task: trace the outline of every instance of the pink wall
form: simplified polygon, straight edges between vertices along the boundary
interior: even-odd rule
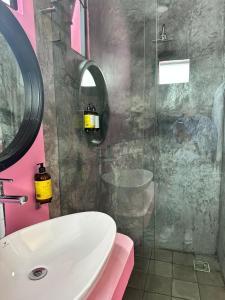
[[[75,2],[73,14],[72,18],[71,33],[71,48],[77,52],[81,54],[81,41],[80,22],[80,1],[76,1],[74,0]],[[89,15],[88,13],[87,20],[87,57],[89,60],[90,56],[90,48],[89,29]]]
[[[29,199],[25,205],[21,206],[17,204],[6,204],[6,230],[7,234],[14,232],[14,231],[33,224],[49,219],[49,212],[47,203],[39,209],[35,209],[34,190],[34,183],[33,178],[36,171],[36,164],[45,160],[43,130],[41,128],[38,136],[30,149],[23,158],[11,167],[1,173],[0,177],[7,178],[14,178],[14,183],[5,183],[5,193],[13,195],[27,195]],[[19,7],[19,11],[12,11],[26,32],[35,50],[36,49],[35,28],[34,18],[33,0],[18,0]]]
[[[76,52],[81,53],[81,44],[80,27],[80,1],[76,1],[74,6],[74,10],[72,19],[71,32],[71,48],[76,51]]]

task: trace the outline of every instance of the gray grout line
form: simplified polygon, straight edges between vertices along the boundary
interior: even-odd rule
[[[152,290],[151,292],[147,290],[146,289],[148,276],[150,275],[163,277],[165,276],[150,273],[150,261],[156,259],[152,259],[154,250],[152,249],[150,256],[144,257],[138,256],[138,258],[140,258],[148,260],[148,268],[147,272],[142,272],[140,269],[139,272],[143,273],[145,278],[144,281],[144,288],[142,289],[133,288],[136,290],[138,290],[142,292],[142,300],[143,300],[145,292],[147,293],[151,293],[156,294],[170,296],[170,295],[159,293],[154,293]],[[172,252],[172,262],[166,262],[162,260],[158,259],[156,260],[158,261],[171,264],[172,266],[172,277],[170,277],[171,281],[172,281],[171,288],[171,297],[173,297],[173,293],[172,295],[173,289],[173,280],[177,279],[175,278],[174,277],[173,266],[188,267],[192,267],[190,264],[190,266],[179,264],[174,263],[174,252],[178,252],[176,251],[174,251],[168,250]],[[191,282],[197,284],[199,293],[200,300],[202,299],[203,300],[201,297],[200,290],[200,285],[202,285],[214,287],[220,287],[215,285],[209,284],[203,284],[199,282],[197,274],[198,272],[193,269],[193,272],[196,274],[197,282]],[[182,280],[180,278],[180,281],[186,282],[190,282],[192,281]],[[214,271],[216,272],[221,274],[221,271]],[[177,298],[182,300],[184,299],[182,298]],[[168,277],[164,277],[166,278],[168,279]]]
[[[199,294],[199,299],[201,300],[201,297],[199,284],[197,281]]]

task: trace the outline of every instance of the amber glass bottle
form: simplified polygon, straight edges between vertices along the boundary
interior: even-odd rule
[[[35,187],[36,201],[41,204],[47,203],[51,202],[52,198],[52,187],[51,176],[47,173],[43,163],[40,163],[39,171],[39,173],[35,174],[35,178],[34,176],[35,182]]]
[[[87,133],[92,132],[94,131],[95,123],[95,117],[92,111],[92,108],[90,104],[86,107],[88,108],[84,111],[84,129]]]

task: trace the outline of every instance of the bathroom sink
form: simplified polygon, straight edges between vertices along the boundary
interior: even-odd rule
[[[37,224],[18,231],[0,240],[0,298],[6,300],[37,300],[65,300],[86,299],[87,294],[95,284],[109,257],[113,246],[116,233],[116,225],[112,218],[105,214],[97,212],[84,212],[61,217]]]

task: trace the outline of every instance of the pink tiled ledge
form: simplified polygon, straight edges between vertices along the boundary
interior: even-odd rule
[[[90,293],[86,300],[121,300],[125,291],[129,279],[134,265],[134,250],[133,241],[128,237],[124,235],[118,233],[116,237],[115,243],[112,252],[105,268],[94,288]]]

